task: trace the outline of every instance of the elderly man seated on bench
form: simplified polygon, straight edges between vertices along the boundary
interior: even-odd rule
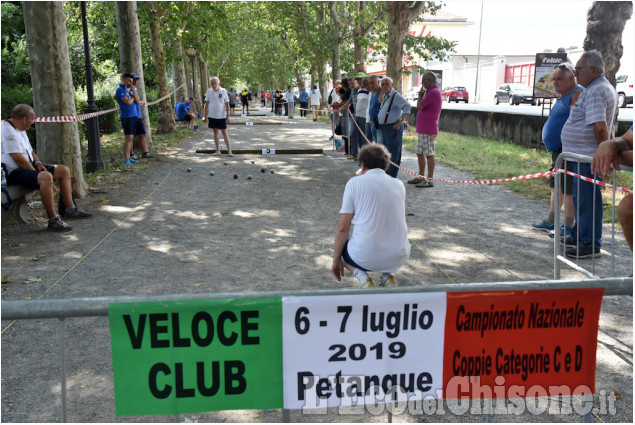
[[[181,97],[181,102],[177,104],[175,108],[176,118],[177,121],[184,121],[188,123],[188,129],[198,129],[198,127],[195,120],[197,115],[191,108],[186,97]]]
[[[34,111],[29,105],[19,104],[13,108],[10,119],[1,123],[2,162],[6,167],[8,174],[6,178],[9,185],[22,185],[34,190],[39,190],[43,205],[49,218],[48,229],[54,231],[69,231],[73,228],[64,222],[60,216],[55,213],[54,195],[57,190],[54,184],[53,180],[58,178],[61,191],[61,196],[65,206],[64,219],[86,218],[92,215],[74,204],[72,193],[71,181],[69,168],[63,165],[43,164],[31,147],[26,131],[32,124],[35,118]]]

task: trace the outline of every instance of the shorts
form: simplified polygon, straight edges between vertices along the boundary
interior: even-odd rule
[[[122,126],[125,135],[145,135],[146,133],[143,123],[142,119],[137,117],[131,117],[127,118],[122,118],[121,121]]]
[[[428,156],[433,156],[435,153],[435,147],[436,135],[418,134],[418,143],[416,153],[421,155]]]
[[[349,254],[347,249],[348,241],[349,240],[347,240],[343,248],[341,257],[343,258],[345,263],[353,267],[363,271],[367,272],[370,271],[360,266],[355,262],[352,259]]]
[[[561,173],[561,178],[560,182],[561,192],[565,194],[573,194],[573,183],[574,177],[568,175],[564,173]],[[551,171],[555,168],[556,161],[558,157],[562,152],[562,148],[560,147],[552,152],[552,164]],[[575,161],[567,161],[567,170],[578,173],[573,167],[577,165]],[[555,188],[555,178],[553,174],[550,178],[550,188]]]
[[[211,118],[208,118],[208,128],[215,129],[227,129],[227,121],[225,118],[221,119],[217,119],[213,118],[209,117]]]
[[[25,186],[32,190],[39,190],[39,184],[37,181],[38,174],[44,171],[36,170],[30,170],[19,168],[10,173],[7,177],[7,184],[12,185],[20,185]],[[53,164],[43,164],[47,171],[53,175],[54,175],[55,165]]]
[[[229,104],[230,108],[235,108],[236,104],[235,103],[231,103]]]
[[[193,117],[191,115],[187,114],[186,114],[183,120],[183,121],[187,122],[191,121]]]

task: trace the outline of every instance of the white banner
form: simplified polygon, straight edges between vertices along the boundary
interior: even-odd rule
[[[284,404],[286,409],[301,408],[320,408],[336,406],[351,406],[381,402],[405,401],[413,397],[420,399],[428,395],[437,395],[442,388],[446,293],[417,294],[356,295],[308,297],[282,297],[283,321]]]

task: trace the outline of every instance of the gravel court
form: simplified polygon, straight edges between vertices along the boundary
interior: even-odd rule
[[[196,293],[244,290],[255,291],[286,289],[327,288],[355,284],[351,276],[339,284],[329,274],[333,240],[344,185],[358,166],[331,148],[330,126],[297,116],[293,121],[285,117],[245,117],[254,122],[283,121],[282,125],[228,126],[233,148],[324,148],[324,155],[238,155],[231,157],[195,153],[196,149],[213,149],[212,131],[202,127],[176,149],[164,153],[146,169],[104,195],[94,194],[80,204],[96,214],[91,220],[73,222],[75,231],[61,235],[45,232],[39,223],[2,230],[2,270],[13,277],[2,299],[38,298],[46,292],[48,299],[109,295]],[[401,285],[549,279],[553,276],[551,241],[544,233],[532,231],[528,225],[544,214],[546,205],[508,192],[503,185],[474,186],[438,182],[434,188],[417,188],[407,184],[407,217],[412,245],[411,259],[396,277]],[[19,321],[2,334],[2,420],[13,422],[59,421],[58,326],[55,320]],[[67,368],[69,399],[69,420],[92,422],[172,422],[172,417],[115,418],[114,411],[109,336],[105,318],[83,318],[67,320]],[[621,297],[605,297],[598,344],[597,390],[619,390],[618,414],[603,420],[632,422],[632,302]],[[279,411],[233,411],[181,416],[191,421],[280,421]],[[386,421],[386,415],[336,415],[338,409],[323,416],[290,412],[293,421]],[[423,416],[404,413],[398,421],[481,421],[485,416]],[[618,271],[632,275],[632,258],[620,234],[616,237]],[[504,418],[510,421],[578,421],[579,417],[522,416]],[[437,164],[436,178],[469,180],[470,176]],[[416,170],[416,155],[404,152],[403,167]],[[21,281],[30,276],[42,277],[41,281],[23,285]],[[563,270],[563,278],[578,277],[577,273]],[[597,262],[606,271],[608,255]],[[399,179],[406,180],[411,176],[400,171]],[[231,117],[235,123],[246,118]],[[28,260],[41,254],[39,261]]]

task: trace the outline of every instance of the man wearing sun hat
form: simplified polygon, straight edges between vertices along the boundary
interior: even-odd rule
[[[141,158],[146,159],[155,157],[147,151],[146,140],[146,133],[142,118],[140,102],[139,103],[135,102],[134,105],[136,112],[137,117],[136,130],[133,136],[139,136],[139,145],[141,149],[142,153]],[[130,73],[133,79],[132,81],[131,90],[134,90],[136,96],[137,92],[136,86],[140,78],[138,74],[134,73]],[[134,153],[132,145],[131,148],[130,157],[133,161],[138,159]]]

